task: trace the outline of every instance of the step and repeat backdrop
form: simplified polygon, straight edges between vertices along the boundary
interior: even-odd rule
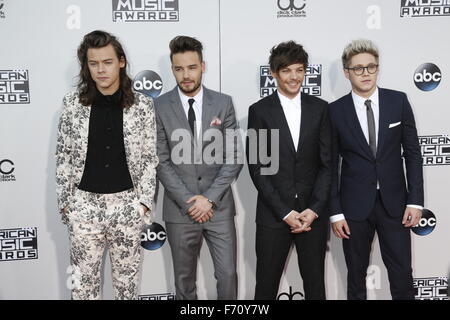
[[[57,124],[64,94],[74,89],[78,71],[76,49],[85,34],[98,28],[117,35],[126,49],[135,90],[154,97],[174,88],[175,81],[171,73],[168,42],[177,35],[194,36],[203,42],[206,65],[204,84],[209,88],[232,95],[243,136],[246,130],[248,106],[274,91],[276,85],[267,68],[270,48],[280,42],[292,39],[304,45],[311,57],[302,90],[330,102],[351,91],[343,73],[340,58],[344,46],[353,39],[366,38],[373,40],[380,49],[380,86],[407,92],[415,114],[423,157],[425,184],[425,208],[422,220],[412,229],[414,282],[417,299],[447,299],[450,258],[450,215],[448,211],[450,171],[450,69],[448,31],[450,27],[450,2],[446,0],[352,0],[340,1],[318,0],[75,0],[0,0],[0,299],[70,299],[71,275],[68,234],[57,213],[55,190],[55,152]],[[140,299],[147,300],[175,299],[171,256],[161,216],[163,187],[159,187],[152,229],[142,234],[144,259],[141,278]],[[253,299],[255,284],[255,228],[256,192],[245,166],[233,186],[237,211],[239,299]],[[326,259],[326,285],[328,299],[346,299],[346,269],[341,242],[330,234]],[[367,277],[369,299],[390,299],[389,285],[376,238]],[[302,281],[298,270],[296,252],[292,249],[281,283],[278,299],[304,299]],[[201,251],[198,272],[198,296],[202,299],[216,299],[216,286],[211,259],[206,244]],[[103,297],[110,300],[113,296],[108,253],[104,255]]]

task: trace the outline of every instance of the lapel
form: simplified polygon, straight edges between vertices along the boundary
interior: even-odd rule
[[[361,148],[366,154],[370,159],[375,159],[374,158],[363,132],[356,113],[355,107],[351,93],[351,92],[345,97],[346,101],[344,101],[345,105],[346,118],[348,123],[348,127],[358,142]]]
[[[139,102],[138,103],[138,98],[135,94],[135,102],[131,107],[123,109],[123,128],[124,144],[127,162],[128,162],[129,158],[131,154],[130,149],[130,140],[132,135],[133,121],[137,121],[137,117],[133,116],[136,106]]]
[[[190,133],[191,137],[190,141],[191,141],[192,146],[194,144],[194,140],[191,131],[188,121],[187,117],[183,108],[181,100],[178,91],[178,87],[176,86],[170,93],[170,105],[174,114],[175,114],[177,118],[180,125],[179,128],[182,128],[186,130]]]
[[[210,124],[212,119],[214,116],[218,116],[219,112],[217,110],[217,106],[213,103],[213,99],[209,89],[205,87],[203,87],[203,95],[202,116],[202,132],[199,134],[203,135],[210,127]],[[207,145],[202,141],[202,144],[203,148]]]
[[[202,116],[202,133],[209,129],[211,121],[214,115],[219,115],[214,113],[216,113],[216,108],[214,104],[213,105],[212,97],[208,88],[203,87],[203,95]]]
[[[78,102],[78,110],[75,116],[77,118],[73,120],[76,120],[77,126],[74,131],[79,133],[79,137],[74,138],[75,148],[73,148],[79,152],[79,156],[73,162],[78,164],[76,165],[81,171],[81,175],[84,168],[86,159],[88,146],[89,126],[90,118],[91,106],[85,106]]]
[[[390,109],[386,100],[386,98],[384,94],[384,90],[382,88],[378,88],[379,102],[379,119],[378,134],[377,157],[378,158],[382,149],[386,136],[388,128],[388,124],[389,114]]]
[[[290,151],[295,155],[295,148],[290,130],[279,98],[276,90],[271,96],[271,104],[274,108],[271,108],[272,112],[272,118],[276,124],[274,127],[280,129],[280,144],[282,140],[287,144]]]
[[[308,101],[308,97],[305,93],[301,93],[301,115],[300,132],[299,139],[297,147],[297,153],[299,153],[303,145],[304,139],[307,134],[310,122],[309,119],[311,119],[312,113],[312,109],[314,106]]]

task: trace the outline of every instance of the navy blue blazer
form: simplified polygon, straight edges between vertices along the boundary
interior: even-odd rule
[[[382,201],[389,215],[393,217],[403,216],[406,204],[423,205],[424,200],[422,159],[413,112],[405,93],[397,91],[379,88],[379,127],[376,159],[372,153],[359,123],[351,93],[330,104],[330,118],[332,126],[332,179],[330,211],[331,215],[343,213],[347,219],[358,221],[364,220],[369,216],[375,201],[377,190],[377,180],[379,184]],[[340,156],[342,162],[339,170]]]

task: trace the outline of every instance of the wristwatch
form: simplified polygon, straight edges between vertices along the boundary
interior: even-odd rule
[[[215,209],[216,207],[216,203],[212,200],[208,199],[208,202],[212,204],[212,208]]]

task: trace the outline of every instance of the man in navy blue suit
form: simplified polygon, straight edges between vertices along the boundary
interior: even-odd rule
[[[347,299],[366,299],[366,277],[372,243],[375,231],[378,235],[382,257],[388,272],[392,299],[414,299],[414,293],[411,262],[411,249],[410,228],[418,223],[422,215],[423,203],[423,182],[422,159],[413,112],[405,93],[377,87],[379,60],[378,50],[370,40],[356,40],[347,45],[342,56],[345,77],[351,82],[352,91],[330,105],[333,141],[333,166],[331,200],[331,217],[332,229],[336,236],[343,239],[343,247],[348,271],[347,280]]]

